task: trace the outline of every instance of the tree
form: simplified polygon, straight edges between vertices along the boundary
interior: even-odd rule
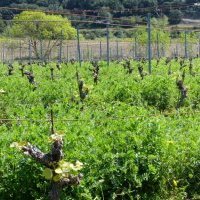
[[[181,22],[183,15],[181,11],[177,9],[176,10],[172,10],[169,14],[169,23],[172,24],[179,24]]]
[[[16,16],[15,16],[10,28],[7,30],[6,34],[19,38],[26,38],[29,40],[35,54],[36,58],[40,58],[41,56],[43,59],[47,58],[53,48],[58,45],[61,40],[67,39],[71,39],[75,37],[76,33],[75,29],[73,28],[67,18],[63,18],[62,16],[54,15],[48,15],[42,12],[26,11],[25,11],[20,14]],[[39,45],[42,41],[46,45],[45,52],[42,52],[42,57],[39,52]]]
[[[138,6],[138,1],[136,0],[123,0],[122,2],[124,7],[126,8],[130,8],[134,6]]]
[[[163,17],[159,18],[154,18],[154,16],[151,20],[151,25],[156,28],[161,28],[161,29],[166,27],[168,24],[168,20],[167,16],[164,15]]]
[[[9,10],[3,9],[5,10],[1,10],[0,12],[2,19],[7,20],[11,20],[13,17],[13,12],[10,10]]]

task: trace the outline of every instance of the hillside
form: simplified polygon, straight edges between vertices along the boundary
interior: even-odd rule
[[[86,16],[90,15],[110,17],[112,19],[113,17],[122,18],[129,18],[132,16],[140,16],[141,19],[146,16],[147,12],[151,12],[154,17],[158,18],[165,15],[172,19],[170,22],[172,24],[176,24],[180,22],[180,20],[172,20],[174,19],[178,19],[183,17],[188,18],[200,18],[200,7],[194,5],[197,1],[193,0],[177,1],[169,1],[155,0],[139,0],[141,1],[133,0],[94,0],[90,1],[74,0],[10,0],[6,1],[0,1],[0,7],[8,7],[7,11],[5,8],[0,11],[0,13],[3,19],[11,19],[16,14],[20,12],[19,10],[10,10],[9,8],[32,9],[52,10],[57,11],[66,11],[75,13],[79,14],[83,14]],[[80,17],[75,16],[71,16],[71,18],[75,19]]]

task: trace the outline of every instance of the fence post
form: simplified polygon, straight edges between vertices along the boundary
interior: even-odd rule
[[[14,49],[15,48],[11,47],[11,59],[13,63],[14,61]]]
[[[69,60],[69,47],[67,43],[67,63]]]
[[[87,44],[87,57],[86,55],[87,58],[85,59],[90,60],[90,55],[88,41]]]
[[[110,46],[109,51],[109,56],[111,60],[112,58],[112,48]]]
[[[110,57],[109,52],[110,48],[109,41],[109,22],[107,22],[106,27],[106,31],[107,45],[107,66],[109,66],[110,62]]]
[[[50,62],[52,57],[52,50],[50,50],[48,56],[48,62]]]
[[[185,57],[187,60],[188,56],[187,45],[187,31],[185,31],[184,34],[185,38],[184,36],[185,42]]]
[[[175,58],[177,54],[176,53],[176,48],[173,49],[173,55],[174,53],[173,57]]]
[[[137,37],[135,37],[135,59],[137,59]]]
[[[40,58],[42,62],[43,60],[43,46],[42,39],[40,39]]]
[[[176,44],[176,56],[179,57],[178,44]]]
[[[3,45],[1,48],[1,62],[3,62]]]
[[[199,38],[198,48],[199,54],[198,54],[200,58],[200,36]]]
[[[85,52],[83,48],[82,50],[82,60],[84,63],[85,59]]]
[[[29,40],[29,63],[31,63],[31,55],[32,57],[31,53],[32,55],[31,48],[31,40]]]
[[[163,43],[162,44],[162,53],[164,58],[166,55],[165,51],[165,47]]]
[[[130,43],[132,44],[132,59],[136,58],[135,57],[135,47],[134,42]],[[131,50],[130,53],[131,55]]]
[[[91,46],[90,51],[90,60],[93,60],[94,56],[93,51]]]
[[[102,45],[101,40],[99,45],[100,57],[100,61],[102,58]]]
[[[20,39],[20,62],[22,59],[22,43]]]
[[[119,60],[119,43],[117,39],[116,44],[116,48],[117,56],[117,60]]]
[[[3,64],[5,61],[5,44],[3,42]]]
[[[148,37],[148,65],[149,73],[150,75],[152,70],[151,67],[151,61],[152,57],[151,46],[151,15],[152,14],[148,13],[147,22]]]
[[[79,64],[81,68],[81,56],[80,43],[79,30],[79,28],[77,28],[77,48],[78,54]]]
[[[3,62],[3,46],[1,46],[1,62]]]
[[[62,38],[63,34],[61,30],[61,38],[59,48],[59,63],[63,62],[62,61]]]
[[[159,40],[159,34],[157,32],[157,56],[158,60],[160,57],[160,53]]]

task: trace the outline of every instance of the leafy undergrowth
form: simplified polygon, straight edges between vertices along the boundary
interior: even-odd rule
[[[50,67],[55,67],[54,63],[48,64],[45,68],[37,65],[32,66],[37,86],[36,91],[28,81],[26,77],[21,77],[18,64],[14,64],[13,76],[6,76],[7,69],[4,64],[0,73],[0,89],[5,90],[0,95],[0,180],[0,199],[35,199],[46,200],[48,195],[49,186],[42,176],[43,169],[41,165],[37,164],[29,158],[9,147],[13,141],[27,141],[39,147],[44,151],[48,153],[50,129],[50,110],[53,109],[55,121],[55,129],[59,132],[64,134],[64,152],[66,160],[73,163],[78,159],[85,165],[82,171],[84,177],[79,187],[68,187],[62,194],[62,200],[122,199],[126,200],[131,199],[199,199],[200,183],[200,141],[199,137],[200,125],[200,105],[199,70],[200,63],[198,59],[193,60],[196,76],[190,75],[186,64],[185,71],[186,75],[184,82],[188,90],[187,97],[179,110],[175,109],[180,96],[176,84],[176,80],[183,72],[177,61],[172,61],[171,74],[167,75],[169,68],[162,59],[158,66],[154,66],[156,62],[153,61],[153,74],[145,76],[143,81],[138,72],[136,62],[132,60],[133,74],[127,74],[121,64],[113,63],[108,67],[102,62],[100,66],[99,84],[94,85],[89,63],[84,63],[79,72],[82,78],[89,89],[89,94],[83,103],[79,103],[78,90],[75,73],[75,66],[63,64],[60,71],[55,68],[53,82],[50,76]],[[4,118],[14,120],[12,121],[1,120]],[[28,65],[25,70],[29,70]]]

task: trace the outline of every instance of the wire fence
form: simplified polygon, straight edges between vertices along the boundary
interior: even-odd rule
[[[12,42],[4,42],[0,44],[0,56],[1,62],[13,62],[17,60],[22,61],[26,60],[31,61],[37,60],[40,61],[48,61],[67,62],[73,59],[79,61],[79,53],[77,49],[77,40],[66,41],[62,41],[62,43],[57,45],[49,51],[48,55],[45,53],[49,50],[47,41],[40,41],[38,49],[40,55],[36,57],[34,50],[30,48],[29,41],[25,40],[17,39],[12,39]],[[109,60],[120,60],[128,58],[133,59],[142,59],[140,58],[148,59],[148,53],[147,44],[138,44],[136,40],[130,41],[121,41],[117,40],[113,41],[109,41],[109,50],[107,47],[107,42],[100,40],[91,41],[80,41],[80,53],[81,61],[102,60],[106,60],[109,53]],[[187,44],[183,43],[170,43],[168,46],[163,43],[151,43],[151,59],[157,59],[163,57],[168,57],[172,58],[177,57],[184,57],[188,58],[199,57],[200,53],[200,43],[187,42]],[[187,45],[187,51],[186,49],[185,45]]]
[[[77,34],[76,39],[67,41],[61,39],[48,41],[42,38],[35,41],[30,38],[15,38],[8,34],[6,40],[0,41],[0,58],[1,62],[27,61],[31,62],[36,60],[41,61],[48,61],[67,62],[73,59],[78,61],[101,60],[107,60],[108,63],[113,60],[120,60],[128,58],[137,59],[149,59],[149,68],[151,68],[151,60],[155,58],[158,59],[162,57],[168,57],[172,58],[177,57],[191,58],[200,56],[200,35],[198,27],[194,27],[187,30],[176,27],[175,28],[169,27],[152,27],[151,18],[150,14],[147,14],[146,26],[141,22],[140,24],[127,22],[117,18],[110,22],[108,18],[96,19],[97,17],[93,20],[82,19],[78,20],[71,20],[72,22],[90,24],[96,24],[106,26],[106,28],[102,28],[82,30],[77,27]],[[81,35],[85,32],[86,37],[89,35],[101,33],[101,38],[93,40],[83,40]],[[22,21],[17,21],[17,23],[33,23],[37,24],[48,23],[47,21],[33,21],[26,20]],[[129,39],[125,40],[115,37],[123,37],[123,33],[127,31],[132,35]],[[143,42],[135,33],[140,29],[142,29],[142,33],[144,36]],[[16,21],[14,20],[5,20],[10,28]],[[195,34],[197,39],[191,40],[191,35]],[[180,34],[182,38],[174,37],[174,34]],[[57,23],[65,23],[61,22],[55,21],[55,26],[60,25]],[[168,38],[163,37],[162,32],[164,32]],[[115,31],[115,35],[113,35],[113,31]],[[54,20],[49,22],[54,23]],[[55,45],[49,45],[50,43]]]
[[[82,40],[79,28],[77,28],[77,36],[75,40],[68,41],[60,39],[56,41],[52,40],[55,45],[50,48],[48,43],[49,41],[41,39],[34,43],[28,38],[13,38],[12,36],[5,38],[8,40],[0,42],[0,59],[2,63],[9,62],[19,61],[21,62],[26,61],[30,62],[37,61],[43,62],[45,61],[68,62],[71,60],[80,61],[78,62],[96,60],[98,61],[103,60],[109,62],[113,60],[121,60],[129,58],[137,60],[143,58],[149,61],[149,70],[151,73],[151,59],[158,59],[162,57],[171,57],[169,58],[182,57],[187,58],[200,57],[200,40],[190,41],[189,39],[191,34],[199,29],[195,29],[189,32],[185,30],[176,29],[172,32],[182,31],[184,37],[181,43],[178,39],[174,40],[172,35],[169,29],[163,30],[169,33],[170,37],[170,41],[167,44],[164,40],[160,40],[159,31],[156,35],[156,39],[151,39],[154,31],[152,27],[150,14],[147,16],[147,28],[143,30],[146,35],[145,41],[141,42],[136,36],[126,41],[122,39],[113,39],[111,36],[114,26],[120,26],[115,29],[119,32],[123,32],[127,28],[132,28],[130,31],[136,32],[140,27],[136,24],[127,24],[127,21],[121,21],[117,23],[115,20],[120,20],[115,18],[112,23],[99,21],[97,18],[95,21],[83,20],[70,20],[75,22],[93,24],[93,23],[106,25],[106,28],[102,29],[104,35],[101,39],[91,40]],[[200,112],[178,112],[173,113],[152,114],[144,115],[127,116],[123,117],[116,116],[110,117],[106,117],[106,120],[128,120],[142,118],[179,116],[182,115],[192,115]],[[49,123],[51,119],[38,119],[20,118],[21,117],[13,119],[5,118],[0,119],[0,124],[8,122],[24,122],[22,121],[30,122]],[[84,121],[89,122],[93,120],[102,122],[102,119],[56,119],[53,121],[64,122],[78,122]],[[47,23],[42,21],[32,21],[30,22],[39,23]],[[16,21],[8,20],[10,26]],[[29,23],[30,21],[22,21],[20,23]],[[195,125],[199,125],[199,123],[195,123]],[[106,17],[104,20],[108,20]],[[91,31],[90,29],[85,31]],[[97,28],[95,31],[99,31]]]

